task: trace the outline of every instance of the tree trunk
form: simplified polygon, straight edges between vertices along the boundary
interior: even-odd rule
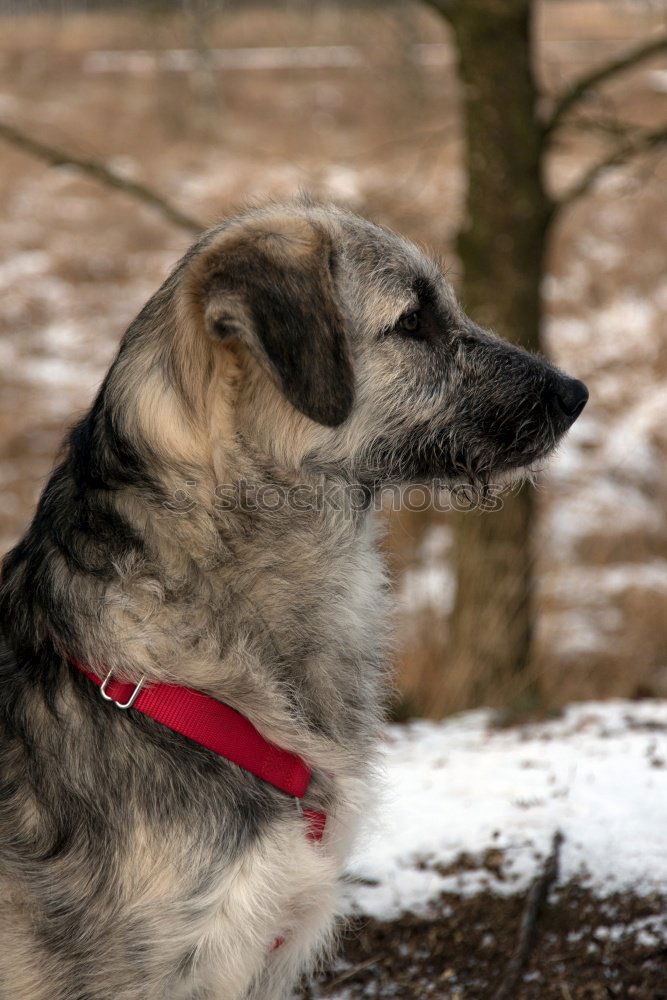
[[[542,133],[536,110],[536,90],[532,68],[532,0],[458,0],[448,12],[458,49],[467,149],[468,188],[466,221],[459,235],[458,248],[463,271],[460,293],[465,308],[476,321],[511,341],[533,350],[540,348],[540,287],[550,204],[542,180]],[[536,680],[529,675],[533,627],[533,530],[535,503],[533,487],[526,486],[505,496],[503,510],[491,513],[469,513],[454,515],[457,594],[452,617],[446,667],[455,703],[443,704],[443,697],[434,699],[433,714],[467,706],[508,700],[518,706],[537,699]]]

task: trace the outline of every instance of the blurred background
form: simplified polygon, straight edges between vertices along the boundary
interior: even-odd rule
[[[667,156],[667,9],[663,3],[623,0],[395,0],[391,2],[164,0],[123,3],[64,0],[0,0],[0,552],[22,533],[66,427],[88,404],[128,323],[198,232],[249,200],[307,190],[395,228],[441,257],[471,316],[517,342],[544,352],[590,386],[591,402],[536,486],[515,490],[496,513],[405,512],[391,516],[386,545],[399,602],[395,716],[441,715],[488,703],[510,716],[553,710],[571,699],[667,696]]]

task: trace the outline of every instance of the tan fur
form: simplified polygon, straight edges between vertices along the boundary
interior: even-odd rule
[[[336,502],[350,486],[373,498],[383,485],[441,478],[480,484],[515,473],[547,453],[569,424],[561,406],[574,381],[476,327],[461,310],[436,264],[400,237],[332,207],[300,201],[246,212],[201,237],[131,325],[92,410],[73,434],[26,537],[6,559],[0,593],[3,632],[0,645],[0,1000],[287,1000],[300,976],[334,945],[344,864],[362,819],[373,810],[377,740],[389,648],[387,589],[371,507]],[[119,678],[180,684],[206,693],[241,711],[270,741],[302,756],[314,772],[302,807],[328,814],[323,843],[309,841],[300,804],[200,748],[102,702],[68,658]],[[312,508],[267,503],[296,489],[313,498],[319,489],[334,492]],[[265,502],[225,505],[218,490],[261,488]],[[402,316],[420,309],[422,336],[402,328]]]

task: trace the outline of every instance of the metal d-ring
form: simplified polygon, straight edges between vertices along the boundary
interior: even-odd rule
[[[100,687],[100,694],[103,699],[114,704],[120,709],[124,710],[132,707],[139,693],[143,686],[145,677],[142,677],[136,685],[128,700],[124,703],[117,701],[109,696],[106,692],[107,686],[112,676],[113,671],[109,671]]]

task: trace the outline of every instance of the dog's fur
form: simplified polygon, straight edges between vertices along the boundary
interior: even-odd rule
[[[387,595],[373,521],[364,505],[221,502],[220,486],[260,485],[265,500],[299,484],[321,488],[361,485],[369,497],[381,484],[439,478],[483,485],[531,465],[547,454],[575,417],[576,384],[548,364],[480,330],[463,314],[437,265],[400,237],[335,208],[302,200],[248,211],[201,236],[131,325],[91,410],[71,433],[25,537],[5,559],[0,599],[0,996],[4,1000],[251,1000],[280,1000],[332,939],[341,867],[359,815],[368,811],[386,657]],[[303,756],[315,771],[304,805],[329,815],[323,843],[308,842],[296,802],[232,764],[136,713],[103,703],[96,688],[67,661],[70,657],[128,680],[168,681],[200,689],[243,712],[268,739]]]

